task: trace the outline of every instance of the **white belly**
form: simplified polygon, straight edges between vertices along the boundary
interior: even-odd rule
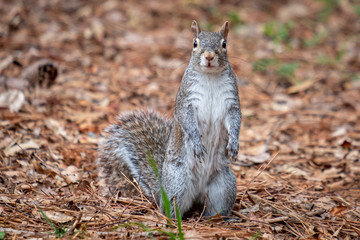
[[[194,84],[191,89],[194,95],[193,107],[194,109],[197,122],[202,139],[203,144],[207,151],[204,161],[200,163],[196,160],[193,157],[193,152],[190,147],[189,156],[194,159],[193,161],[194,182],[197,180],[198,190],[204,194],[207,194],[207,186],[210,178],[216,170],[220,170],[224,165],[228,165],[225,156],[227,141],[227,131],[225,127],[225,120],[227,112],[226,99],[230,97],[232,87],[225,78],[209,76],[209,77],[201,79],[198,84]]]

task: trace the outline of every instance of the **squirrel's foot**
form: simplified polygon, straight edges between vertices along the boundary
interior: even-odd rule
[[[239,145],[238,141],[232,141],[230,140],[227,146],[227,149],[229,157],[233,160],[236,160],[237,158]]]

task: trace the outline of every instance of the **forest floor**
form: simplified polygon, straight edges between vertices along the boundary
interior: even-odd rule
[[[237,76],[242,112],[239,159],[231,166],[238,180],[237,199],[231,216],[226,219],[218,216],[208,219],[198,216],[182,220],[181,229],[186,239],[360,239],[360,2],[348,0],[328,0],[280,1],[250,0],[246,1],[226,0],[203,1],[199,0],[147,1],[87,1],[83,0],[45,1],[0,1],[0,239],[47,238],[172,238],[182,238],[175,219],[171,227],[157,207],[144,198],[126,198],[120,195],[109,199],[99,195],[96,160],[98,144],[104,137],[104,130],[120,112],[138,109],[152,109],[168,116],[172,114],[176,92],[190,57],[193,42],[190,27],[193,18],[198,21],[202,29],[215,32],[226,20],[232,22],[228,43],[229,59]]]

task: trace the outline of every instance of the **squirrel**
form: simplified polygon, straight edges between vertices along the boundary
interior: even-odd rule
[[[230,214],[236,199],[237,187],[236,177],[229,166],[231,161],[237,158],[239,143],[239,134],[241,122],[241,114],[236,77],[229,63],[227,55],[227,38],[229,30],[229,23],[225,22],[219,32],[202,32],[195,19],[190,27],[194,36],[192,55],[184,74],[176,98],[173,119],[167,119],[154,112],[135,111],[120,115],[117,123],[110,125],[107,129],[108,136],[100,146],[97,163],[100,169],[99,177],[111,190],[136,189],[136,185],[128,180],[135,179],[143,194],[158,204],[161,210],[165,212],[163,200],[161,196],[161,185],[171,202],[175,198],[181,216],[198,205],[204,207],[204,216],[212,216],[218,213],[225,216]],[[152,157],[158,170],[160,178],[155,172],[148,158],[148,152]],[[171,217],[175,217],[174,207],[171,203]]]

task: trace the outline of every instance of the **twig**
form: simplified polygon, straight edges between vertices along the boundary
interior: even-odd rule
[[[271,140],[275,135],[279,128],[283,125],[284,121],[285,120],[280,120],[282,121],[278,122],[277,126],[276,124],[275,126],[271,132],[270,133],[267,139],[266,140],[265,147],[265,151],[263,152],[268,152],[268,148]]]
[[[194,224],[192,228],[196,228],[194,227],[198,224],[202,217],[204,213],[207,206],[207,201],[208,195],[206,195],[205,198],[203,209],[198,219]]]
[[[283,217],[279,217],[270,219],[265,219],[264,221],[268,223],[273,223],[285,221],[289,219],[289,217],[287,216],[281,216]]]
[[[233,214],[243,219],[249,220],[248,219],[250,218],[245,215],[240,213],[233,210],[232,213]]]
[[[151,204],[151,203],[148,199],[143,193],[140,187],[138,182],[137,182],[135,178],[136,185],[122,172],[120,172],[127,181],[138,191],[141,197],[147,200],[147,202]]]
[[[72,225],[69,230],[64,236],[72,235],[73,234],[75,229],[77,225],[81,220],[82,216],[82,212],[78,212],[80,213],[78,214],[76,219]]]

